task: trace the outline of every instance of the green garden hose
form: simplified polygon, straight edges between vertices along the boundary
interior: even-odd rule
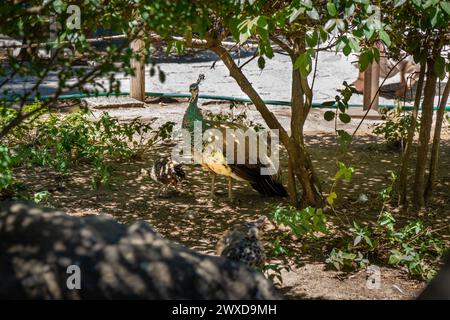
[[[127,92],[122,92],[118,93],[94,93],[90,94],[82,93],[77,93],[58,96],[58,100],[79,99],[91,97],[110,96],[127,96],[130,94]],[[245,98],[240,98],[228,96],[208,95],[200,94],[198,97],[202,99],[217,100],[239,102],[248,103],[252,103],[251,99]],[[189,94],[173,93],[147,92],[144,95],[152,97],[181,98],[188,98],[192,95]],[[290,101],[276,100],[263,100],[265,104],[272,105],[281,105],[290,106]],[[336,107],[324,106],[323,107],[322,103],[312,103],[312,108],[318,108],[331,109]],[[379,105],[379,108],[394,109],[398,107],[395,105]],[[364,105],[356,104],[352,104],[348,107],[355,108],[362,108]],[[43,101],[53,98],[52,96],[43,96],[39,99]],[[412,110],[414,106],[404,106],[403,109],[406,110]],[[450,112],[450,106],[446,106],[445,110]],[[15,99],[7,99],[8,102],[13,102]],[[30,98],[29,101],[34,101],[36,98]],[[434,110],[439,109],[435,105]]]

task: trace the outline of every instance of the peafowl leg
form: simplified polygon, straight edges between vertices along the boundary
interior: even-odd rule
[[[233,199],[232,192],[232,178],[230,177],[228,177],[228,196],[229,200],[232,200]]]
[[[160,186],[160,188],[158,188],[157,192],[156,197],[160,197],[161,196],[161,192],[163,188],[163,186]]]
[[[157,196],[158,198],[162,198],[167,197],[167,191],[168,187],[165,185],[164,185],[158,189]]]
[[[210,195],[213,200],[215,197],[215,180],[216,174],[214,173],[212,173],[211,186],[211,193]]]

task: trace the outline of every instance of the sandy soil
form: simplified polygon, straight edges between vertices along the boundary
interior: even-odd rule
[[[262,198],[247,184],[235,182],[232,188],[237,201],[229,202],[226,198],[226,180],[221,177],[217,183],[218,200],[212,201],[208,198],[210,182],[208,174],[199,167],[191,165],[185,166],[188,178],[180,194],[167,198],[156,198],[157,187],[150,178],[139,173],[142,168],[149,169],[154,159],[170,152],[167,146],[162,145],[144,154],[141,159],[113,164],[113,179],[109,189],[92,190],[89,184],[91,170],[83,165],[74,170],[65,190],[53,192],[49,200],[50,205],[64,209],[71,215],[108,214],[125,224],[138,220],[148,221],[166,238],[177,241],[206,254],[214,254],[216,242],[225,230],[247,220],[252,220],[262,214],[267,215],[270,211],[269,206],[280,203],[279,199]],[[287,241],[289,250],[294,254],[285,261],[291,270],[282,272],[283,282],[281,289],[288,298],[353,299],[409,299],[417,295],[425,283],[408,276],[405,270],[391,268],[381,265],[381,289],[369,290],[366,285],[366,275],[364,271],[348,274],[327,269],[324,262],[336,239],[320,239],[313,242],[292,238]],[[399,154],[380,147],[381,140],[371,134],[371,126],[380,121],[376,113],[371,113],[367,121],[361,128],[348,155],[342,160],[355,168],[355,175],[351,182],[340,183],[337,190],[339,197],[337,206],[351,220],[367,221],[373,219],[378,215],[381,205],[379,193],[389,183],[389,171],[398,169]],[[336,168],[335,157],[337,147],[333,124],[323,121],[323,110],[314,109],[306,125],[307,141],[313,160],[324,186],[324,191],[329,190]],[[443,134],[442,161],[439,184],[433,204],[424,219],[441,226],[450,226],[450,158],[446,156],[450,151],[450,129],[446,127]],[[169,104],[165,102],[153,103],[144,109],[108,110],[109,113],[125,120],[140,116],[145,120],[156,119],[155,126],[166,121],[180,122],[186,103]],[[34,192],[52,189],[56,184],[54,171],[42,168],[34,168],[30,171],[20,171],[19,175]],[[269,223],[263,238],[268,250],[278,231]],[[289,107],[273,107],[285,126],[289,123]],[[351,133],[363,114],[356,109],[352,122],[345,128]],[[213,111],[228,110],[228,105],[215,103],[202,106]],[[371,200],[363,204],[353,203],[362,192]],[[259,115],[251,106],[248,112],[250,118],[259,121]],[[450,232],[449,228],[442,230],[442,236],[448,239]],[[286,157],[282,154],[282,163],[286,163]],[[278,262],[277,258],[273,257],[271,262]],[[331,225],[335,218],[330,216]],[[400,220],[406,217],[398,216]],[[338,241],[339,231],[336,235]]]

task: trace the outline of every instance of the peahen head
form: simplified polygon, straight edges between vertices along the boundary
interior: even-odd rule
[[[206,77],[202,74],[200,74],[198,79],[197,82],[194,83],[190,85],[189,90],[191,94],[191,101],[195,100],[198,96],[199,92],[199,85],[205,78]]]
[[[262,228],[267,222],[268,218],[264,216],[260,216],[257,221],[243,223],[246,230],[246,236],[250,238],[259,238],[260,234],[261,234]]]

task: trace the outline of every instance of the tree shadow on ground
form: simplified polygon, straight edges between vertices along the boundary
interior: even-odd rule
[[[155,159],[169,154],[170,150],[166,147],[161,146],[144,154],[141,159],[118,163],[112,163],[111,184],[108,188],[93,190],[89,183],[90,178],[93,173],[90,167],[82,165],[72,170],[70,179],[65,190],[52,192],[48,204],[63,209],[72,215],[101,214],[109,214],[122,223],[130,223],[141,220],[148,222],[166,238],[182,243],[195,250],[208,254],[215,254],[217,242],[226,230],[238,226],[244,222],[255,220],[261,215],[269,216],[274,205],[288,205],[287,199],[271,198],[263,198],[246,183],[233,182],[233,191],[236,199],[233,203],[227,200],[227,180],[221,176],[216,181],[217,200],[210,200],[210,175],[199,166],[185,165],[187,179],[179,194],[168,198],[160,198],[155,195],[159,187],[148,177],[141,174],[141,169],[149,169]],[[323,274],[323,264],[331,249],[338,244],[343,235],[341,220],[348,223],[352,221],[369,222],[376,220],[382,206],[380,192],[389,185],[390,172],[398,170],[400,161],[400,153],[383,148],[383,142],[376,137],[369,135],[356,136],[348,153],[344,154],[337,152],[336,136],[332,134],[307,135],[306,140],[314,165],[321,180],[324,193],[329,193],[337,167],[336,158],[355,169],[351,182],[341,181],[334,188],[338,196],[335,205],[337,210],[341,213],[339,217],[327,212],[327,216],[330,226],[330,234],[315,240],[290,236],[284,238],[283,243],[292,254],[286,262],[296,269],[312,268],[318,282]],[[421,218],[427,223],[432,223],[434,228],[444,227],[439,235],[446,240],[450,240],[450,194],[450,159],[442,156],[438,184],[427,214]],[[36,167],[29,170],[19,170],[17,177],[27,183],[29,193],[53,189],[56,183],[55,173],[48,169]],[[263,241],[270,261],[280,261],[273,253],[273,242],[278,238],[282,238],[286,230],[269,223],[264,230]],[[402,213],[395,211],[396,218],[399,223],[415,217],[409,212]],[[442,143],[442,154],[450,153],[450,141],[445,139]],[[362,193],[370,199],[365,203],[355,202]],[[281,166],[285,169],[287,160],[285,153],[281,152]],[[283,175],[284,185],[288,176]]]

